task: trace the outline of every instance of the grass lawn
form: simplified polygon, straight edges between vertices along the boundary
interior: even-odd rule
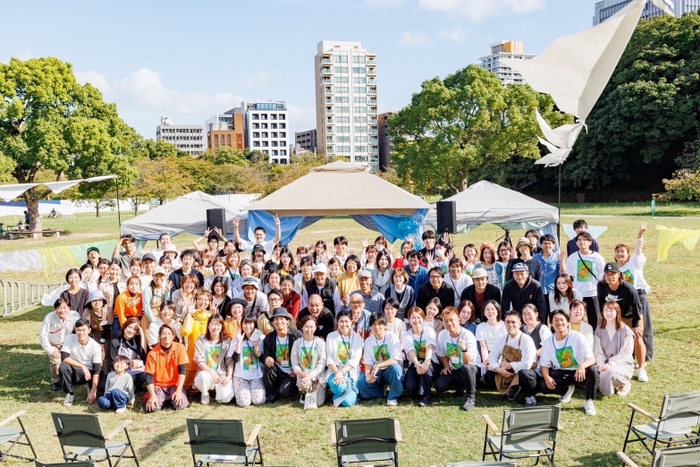
[[[271,465],[334,466],[335,452],[329,445],[329,427],[336,418],[396,417],[400,420],[404,438],[399,450],[403,466],[421,466],[466,460],[480,460],[484,433],[483,413],[487,413],[500,426],[503,407],[514,406],[492,392],[477,393],[477,409],[469,413],[458,410],[463,401],[448,395],[436,397],[433,406],[421,410],[414,401],[403,398],[398,408],[388,408],[377,402],[362,402],[351,409],[335,409],[327,406],[305,414],[297,400],[243,410],[235,406],[201,405],[196,401],[184,412],[165,411],[150,415],[144,414],[141,403],[120,417],[86,405],[82,388],[77,392],[76,403],[71,409],[61,406],[63,396],[50,390],[48,360],[38,344],[37,335],[47,309],[38,308],[0,319],[0,419],[20,410],[27,410],[25,421],[41,460],[58,462],[61,452],[58,441],[54,438],[50,412],[99,413],[105,430],[109,431],[126,419],[134,420],[130,432],[143,466],[181,466],[190,463],[189,448],[183,444],[186,439],[185,418],[243,418],[248,433],[257,422],[263,424],[261,436],[265,461]],[[700,377],[695,369],[700,356],[697,336],[700,326],[697,266],[700,262],[700,248],[690,253],[680,244],[672,248],[667,262],[656,263],[657,234],[656,225],[700,230],[700,218],[664,218],[652,220],[642,205],[564,207],[565,223],[580,215],[593,225],[608,225],[608,230],[600,239],[602,254],[609,259],[616,243],[633,245],[640,222],[648,221],[645,251],[648,257],[646,276],[653,289],[650,296],[656,339],[656,358],[649,368],[650,382],[645,384],[634,381],[630,395],[625,399],[614,396],[597,400],[598,417],[586,417],[583,412],[583,391],[578,389],[572,402],[564,407],[556,459],[559,465],[618,465],[614,452],[621,449],[630,412],[625,403],[632,402],[657,414],[664,393],[700,389]],[[116,216],[107,216],[96,221],[87,216],[58,224],[71,232],[56,240],[0,242],[0,252],[83,243],[114,238],[117,230]],[[372,240],[376,235],[348,219],[323,219],[300,233],[292,245],[305,244],[320,238],[330,243],[335,236],[343,234],[357,247],[364,236]],[[461,246],[468,242],[494,241],[503,234],[496,226],[482,226],[469,233],[456,236],[454,243]],[[699,211],[696,205],[677,205],[661,216],[691,216]],[[42,274],[32,272],[19,275],[25,279],[46,281]],[[191,237],[176,237],[175,242],[180,249],[191,241]],[[540,405],[557,403],[556,397],[538,397]],[[64,273],[57,270],[49,279],[58,281]],[[17,278],[17,274],[3,273],[1,279]],[[649,457],[639,458],[641,465],[649,465]],[[6,465],[28,465],[23,462],[8,461]],[[45,225],[52,226],[59,221],[47,220]],[[523,232],[512,232],[515,238]]]

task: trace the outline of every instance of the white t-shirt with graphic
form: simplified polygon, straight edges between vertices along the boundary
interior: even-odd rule
[[[463,365],[462,351],[458,341],[465,339],[467,349],[466,353],[470,356],[473,364],[477,364],[478,360],[477,343],[474,335],[465,328],[461,328],[458,337],[453,337],[446,329],[441,331],[437,339],[437,345],[436,354],[440,357],[447,357],[451,368],[459,370]]]
[[[437,344],[436,334],[432,328],[424,327],[420,335],[414,335],[412,328],[403,333],[402,340],[403,348],[408,361],[409,365],[413,365],[413,363],[408,356],[410,351],[414,351],[419,361],[423,361],[425,358],[427,349],[431,347],[433,349],[431,361],[437,363],[438,361],[436,354]]]
[[[581,333],[574,331],[570,331],[564,340],[558,341],[554,335],[548,338],[542,345],[542,352],[540,358],[540,367],[546,367],[554,369],[559,369],[576,370],[587,358],[594,358],[593,349],[587,339]]]
[[[258,342],[260,351],[262,352],[264,336],[260,330],[255,329],[248,340],[243,334],[237,335],[234,339],[229,349],[229,356],[232,356],[237,348],[239,341],[242,341],[240,360],[235,363],[233,376],[241,379],[250,380],[258,379],[262,378],[262,371],[261,364],[255,351],[254,343]]]
[[[403,359],[401,343],[399,337],[394,334],[386,331],[383,339],[378,340],[373,333],[365,340],[364,351],[364,364],[372,366],[390,359],[393,359],[400,363]]]
[[[567,258],[566,273],[573,277],[573,285],[581,293],[583,297],[597,297],[597,282],[603,279],[605,262],[604,258],[597,252],[587,255],[577,252],[575,252]]]

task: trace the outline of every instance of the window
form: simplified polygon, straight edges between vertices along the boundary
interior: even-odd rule
[[[272,147],[278,147],[278,142],[276,141],[272,141],[271,144]]]
[[[275,129],[277,128],[277,124],[275,123],[271,123],[270,126],[271,129]]]
[[[336,96],[335,99],[335,103],[349,103],[349,97],[347,96]]]
[[[355,152],[368,152],[368,146],[355,146],[354,148]]]
[[[349,107],[345,106],[339,106],[341,107],[337,107],[337,113],[349,113]]]
[[[348,72],[348,67],[346,66],[334,66],[333,69],[334,73],[338,73],[347,74]]]
[[[280,132],[279,135],[280,138],[286,138],[286,132]]]
[[[354,123],[367,123],[367,116],[355,116],[354,119]]]
[[[353,87],[353,92],[357,94],[366,94],[367,92],[367,87]]]
[[[353,100],[354,103],[367,103],[367,97],[363,96],[358,96],[360,97],[354,97]]]
[[[263,147],[268,147],[269,145],[267,141],[263,141],[262,144]]]
[[[258,132],[253,132],[253,138],[258,138],[260,137],[260,133]]]
[[[368,137],[366,136],[354,136],[354,142],[358,143],[363,142],[368,142]],[[355,127],[355,128],[357,132],[357,127]]]
[[[282,129],[286,129],[286,124],[284,123],[279,123],[279,128]]]
[[[353,107],[353,111],[356,113],[367,113],[367,107],[363,107],[361,106],[359,107]]]
[[[349,133],[350,131],[350,127],[348,126],[338,126],[337,125],[336,130],[338,133]]]
[[[259,120],[259,114],[253,113],[255,114],[252,114],[253,121],[254,120]]]
[[[337,123],[350,123],[350,117],[348,116],[338,116],[337,119]]]
[[[280,154],[281,156],[285,156],[287,155],[287,151],[285,150],[280,150]]]
[[[336,63],[348,63],[348,56],[346,55],[334,55],[333,57],[333,61]]]
[[[365,126],[355,126],[354,129],[355,132],[358,133],[366,133],[367,131],[367,127]]]
[[[339,93],[349,93],[349,87],[347,86],[336,86],[336,92]]]
[[[366,67],[353,67],[353,73],[358,74],[365,74],[366,72]]]
[[[280,146],[282,147],[286,147],[287,143],[286,140],[282,140],[281,142],[280,140]]]
[[[277,120],[277,114],[270,114],[270,120]]]
[[[261,116],[261,120],[267,120],[267,114],[262,114]]]
[[[262,137],[264,138],[268,138],[269,136],[268,132],[262,132]]]
[[[338,152],[345,152],[349,153],[351,151],[351,147],[349,146],[337,146]]]
[[[271,138],[277,138],[277,132],[271,132]]]
[[[286,120],[286,115],[284,114],[280,114],[279,116],[279,120]]]
[[[335,83],[348,83],[349,81],[349,77],[347,76],[334,76],[333,81]]]
[[[350,136],[337,136],[336,138],[336,142],[341,143],[349,143],[350,141]]]
[[[253,129],[259,129],[260,125],[259,123],[253,123]]]
[[[260,147],[260,142],[258,141],[254,141],[253,143],[253,147]]]
[[[278,156],[278,151],[276,150],[272,150],[272,156]]]
[[[359,56],[355,55],[351,58],[353,58],[353,63],[361,64],[365,64],[366,62],[366,56]]]

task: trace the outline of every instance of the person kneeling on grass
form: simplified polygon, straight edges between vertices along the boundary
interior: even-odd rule
[[[538,384],[537,392],[545,394],[564,394],[560,401],[564,403],[569,402],[574,391],[576,385],[585,385],[586,396],[584,407],[585,415],[596,416],[596,410],[593,402],[599,383],[599,372],[593,350],[585,337],[581,333],[569,330],[570,317],[564,310],[555,310],[551,316],[552,326],[556,332],[542,344],[542,351],[540,363],[542,375],[542,379]]]
[[[234,394],[232,385],[233,359],[228,357],[230,348],[231,342],[222,331],[224,320],[218,313],[209,317],[206,333],[200,336],[195,343],[194,360],[198,368],[194,381],[194,387],[201,392],[201,403],[205,405],[210,403],[210,390],[216,390],[216,401],[222,404],[228,404],[233,398]]]
[[[401,343],[399,337],[386,331],[386,319],[383,314],[375,313],[370,320],[371,335],[365,340],[363,359],[364,359],[364,372],[360,375],[358,383],[359,394],[362,399],[376,399],[384,396],[384,387],[389,384],[389,392],[387,398],[387,406],[398,406],[397,398],[401,396],[403,390],[402,379],[403,370],[401,364],[403,360]]]
[[[129,358],[123,355],[119,355],[114,359],[113,364],[114,370],[108,374],[105,389],[104,395],[98,398],[97,403],[99,407],[107,410],[116,409],[116,414],[125,413],[127,404],[133,406],[135,397],[134,392],[134,385],[132,377],[127,372],[130,362]]]
[[[64,406],[72,406],[74,399],[73,389],[75,385],[82,385],[87,383],[89,387],[87,402],[90,404],[95,403],[102,361],[102,347],[89,337],[90,329],[89,321],[81,318],[75,322],[75,334],[67,336],[61,350],[61,356],[62,362],[59,368],[59,376],[62,388],[66,394],[64,402]]]
[[[296,340],[293,345],[291,353],[292,368],[296,376],[297,386],[303,397],[304,410],[313,409],[323,405],[325,398],[326,387],[322,378],[326,363],[326,356],[325,341],[315,335],[317,324],[316,318],[312,315],[306,315],[300,319],[299,324],[304,337]]]
[[[271,319],[275,330],[266,335],[263,341],[263,351],[259,358],[263,365],[263,380],[268,404],[274,402],[277,397],[288,398],[296,396],[298,391],[295,383],[296,377],[291,364],[291,350],[296,340],[302,338],[302,333],[295,329],[289,329],[290,322],[293,318],[284,307],[274,309]]]
[[[459,394],[466,390],[467,397],[462,407],[463,410],[470,411],[475,407],[475,397],[476,381],[480,370],[475,363],[478,357],[476,340],[473,334],[461,326],[457,309],[448,306],[443,312],[443,321],[445,328],[438,336],[436,353],[443,367],[435,383],[435,389],[439,394],[451,390],[457,390]]]
[[[174,342],[175,331],[165,323],[159,330],[159,337],[160,341],[148,355],[145,370],[147,377],[147,387],[148,393],[145,399],[145,412],[152,412],[160,410],[166,401],[171,401],[174,408],[180,410],[187,408],[189,404],[184,386],[188,360],[187,352],[184,345]]]

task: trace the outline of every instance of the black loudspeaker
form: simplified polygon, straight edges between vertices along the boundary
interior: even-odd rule
[[[437,223],[437,233],[438,235],[446,232],[452,234],[456,233],[457,229],[456,206],[456,201],[439,201],[436,203]]]
[[[207,228],[213,231],[215,227],[220,229],[224,236],[225,237],[227,233],[226,231],[226,227],[225,210],[221,208],[216,209],[206,209]]]

